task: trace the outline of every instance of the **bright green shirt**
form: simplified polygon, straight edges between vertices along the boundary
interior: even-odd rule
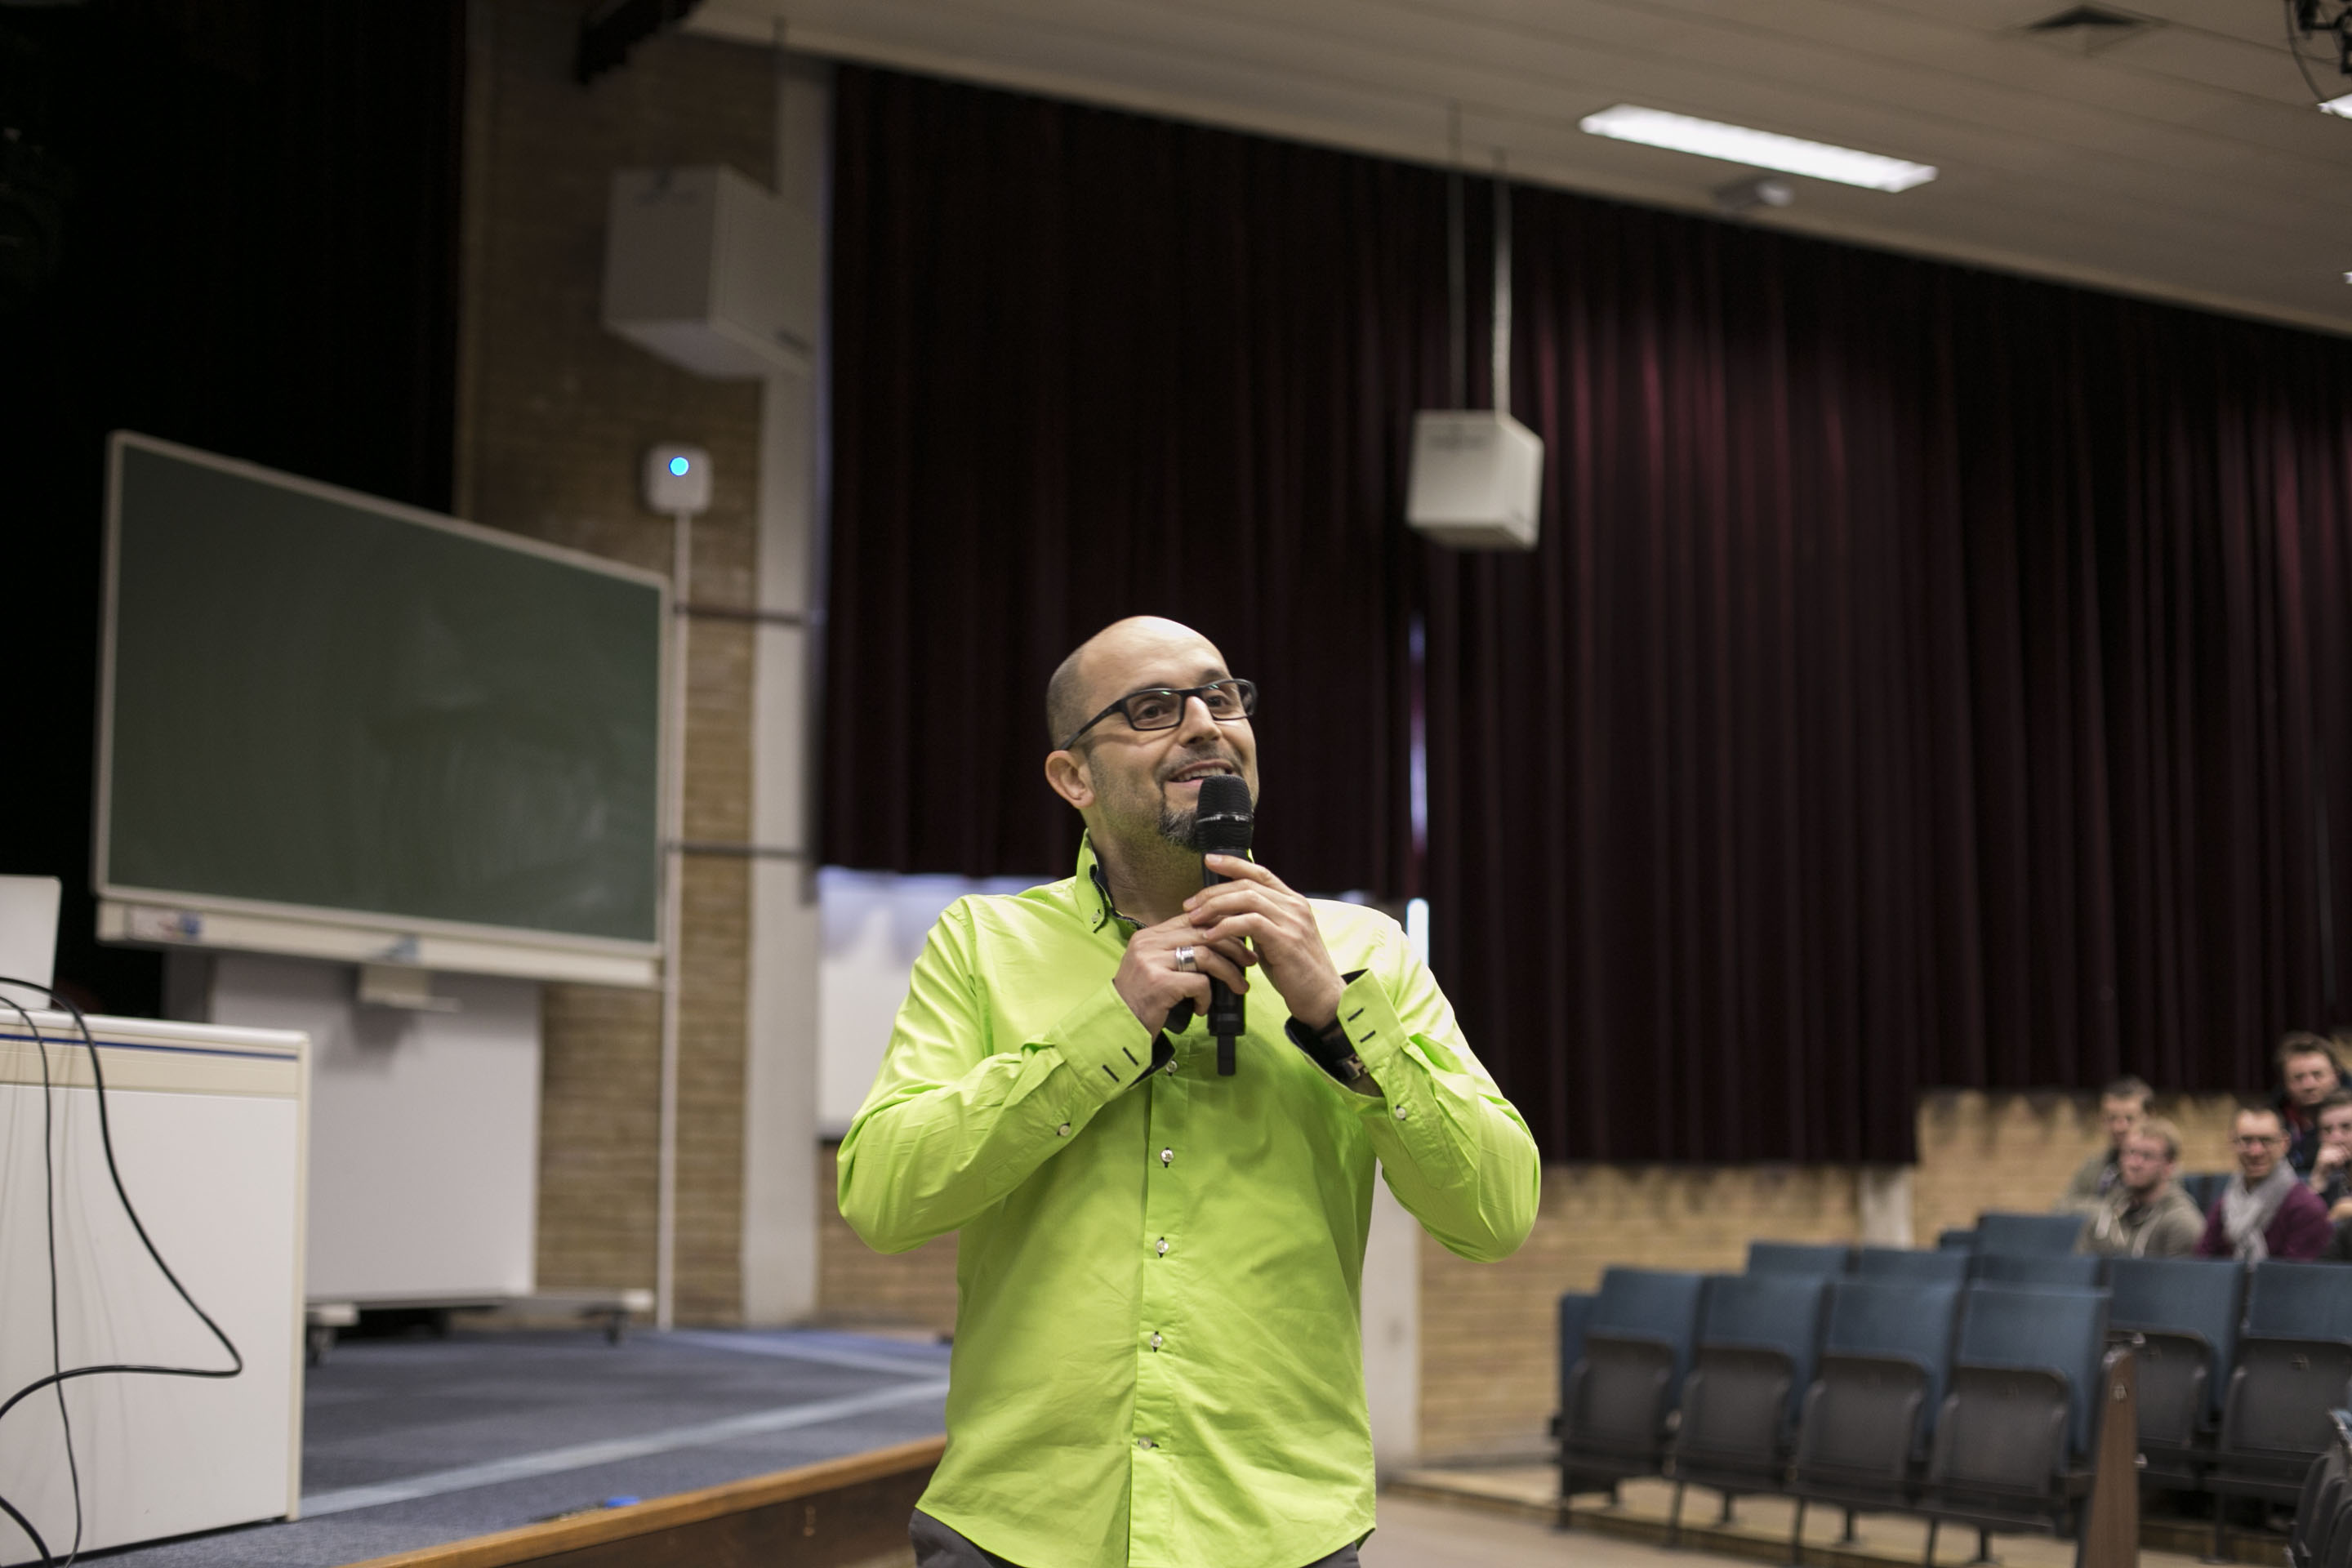
[[[1362,1379],[1360,1290],[1376,1160],[1396,1198],[1449,1250],[1478,1261],[1508,1256],[1528,1236],[1537,1211],[1540,1163],[1527,1127],[1464,1043],[1447,1002],[1393,921],[1371,909],[1317,900],[1321,933],[1348,984],[1339,1013],[1380,1093],[1346,1089],[1287,1038],[1282,998],[1262,979],[1249,990],[1235,1077],[1216,1075],[1214,1044],[1196,1019],[1156,1071],[1153,1042],[1111,984],[1132,925],[1112,909],[1084,845],[1076,877],[1012,896],[964,898],[941,915],[919,959],[877,1080],[839,1151],[841,1213],[871,1247],[892,1253],[959,1230],[959,1306],[943,1458],[919,1506],[988,1551],[1028,1568],[1300,1568],[1370,1531],[1375,1477]]]

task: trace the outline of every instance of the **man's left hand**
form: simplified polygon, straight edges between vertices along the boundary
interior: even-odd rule
[[[1282,996],[1293,1016],[1318,1033],[1334,1022],[1345,984],[1324,942],[1310,903],[1261,865],[1243,858],[1212,854],[1204,858],[1208,868],[1230,879],[1192,895],[1183,906],[1191,921],[1210,940],[1247,939],[1257,954],[1260,973]]]

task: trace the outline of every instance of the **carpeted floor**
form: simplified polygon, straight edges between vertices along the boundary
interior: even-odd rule
[[[345,1342],[308,1374],[301,1521],[229,1531],[86,1558],[125,1568],[326,1568],[501,1530],[625,1496],[646,1498],[698,1489],[930,1436],[941,1431],[948,1350],[942,1346],[814,1331],[641,1333],[613,1348],[588,1332],[458,1332],[446,1339]]]

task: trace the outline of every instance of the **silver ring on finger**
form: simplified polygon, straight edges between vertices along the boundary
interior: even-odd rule
[[[1195,948],[1190,945],[1181,945],[1175,950],[1175,968],[1181,972],[1198,973]]]

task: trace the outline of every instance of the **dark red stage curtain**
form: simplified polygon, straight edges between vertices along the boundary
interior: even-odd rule
[[[1428,582],[1432,889],[1440,971],[1483,1054],[1557,1157],[1908,1160],[1915,1090],[1927,1085],[2091,1087],[2127,1070],[2170,1089],[2254,1089],[2280,1029],[2336,1018],[2347,949],[2326,902],[2352,884],[2347,852],[2347,442],[2352,353],[2335,340],[1553,194],[1519,196],[1520,413],[1548,441],[1546,537],[1532,560],[1432,554]]]
[[[1444,272],[1443,183],[1424,170],[847,66],[838,71],[832,298],[834,500],[829,572],[823,854],[833,865],[975,875],[1066,875],[1080,825],[1044,784],[1044,683],[1068,649],[1114,618],[1154,612],[1199,626],[1261,690],[1260,858],[1296,886],[1328,891],[1399,887],[1405,856],[1405,596],[1398,583],[1419,552],[1397,523],[1406,422],[1443,370]]]
[[[1475,1046],[1555,1159],[1905,1161],[1923,1087],[2089,1087],[2129,1070],[2168,1089],[2258,1089],[2280,1030],[2343,1019],[2352,952],[2352,345],[2314,335],[1553,192],[1517,192],[1516,409],[1548,442],[1544,542],[1532,556],[1461,555],[1422,546],[1402,526],[1407,416],[1444,396],[1444,185],[1433,172],[874,71],[840,75],[835,291],[835,500],[828,648],[824,852],[835,863],[925,871],[1053,873],[1067,862],[1071,826],[1037,784],[1039,687],[1063,650],[1112,616],[1148,607],[1193,619],[1266,686],[1267,859],[1304,886],[1427,893],[1439,971]],[[1404,774],[1413,621],[1424,624],[1429,818],[1425,858],[1413,856]],[[1485,189],[1472,187],[1472,277],[1484,278]]]

